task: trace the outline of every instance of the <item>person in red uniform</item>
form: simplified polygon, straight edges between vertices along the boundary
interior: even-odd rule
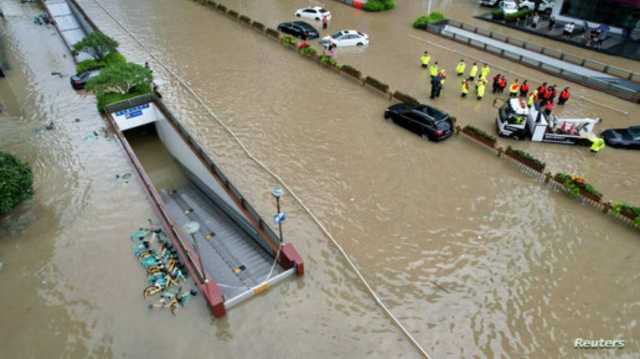
[[[559,96],[558,104],[563,106],[570,97],[569,87],[565,87],[561,92]]]
[[[497,74],[493,79],[492,89],[492,93],[498,93],[500,88],[499,83],[500,77],[501,79],[501,74]]]
[[[499,91],[500,94],[504,93],[504,91],[507,85],[507,81],[504,75],[502,75],[498,81]]]
[[[540,99],[544,99],[545,97],[546,92],[547,88],[547,84],[546,82],[539,86],[537,90],[538,98]]]
[[[529,86],[527,80],[524,80],[520,87],[520,96],[523,97],[527,97],[529,89]]]
[[[547,101],[553,103],[555,99],[556,95],[556,85],[554,84],[548,88],[547,95]]]
[[[551,113],[554,107],[553,101],[548,101],[544,106],[544,112],[545,116],[549,116]]]

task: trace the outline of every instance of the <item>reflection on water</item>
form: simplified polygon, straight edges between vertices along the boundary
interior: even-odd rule
[[[305,60],[232,21],[189,1],[130,2],[109,0],[102,3],[172,69],[186,79],[259,159],[283,177],[343,245],[394,312],[434,357],[573,357],[579,355],[572,347],[574,338],[628,338],[624,351],[595,353],[600,357],[638,354],[640,346],[632,340],[640,334],[635,318],[639,317],[637,278],[639,270],[637,233],[523,176],[516,169],[457,136],[441,144],[428,143],[382,119],[382,110],[390,104],[378,95]],[[214,352],[221,357],[358,357],[413,357],[417,354],[374,303],[325,237],[289,196],[283,203],[290,216],[284,232],[302,254],[308,269],[305,278],[285,284],[235,309],[223,320],[210,321],[201,299],[177,317],[147,312],[140,297],[142,275],[131,258],[126,235],[151,215],[137,180],[124,184],[114,176],[131,170],[115,142],[103,137],[88,144],[80,138],[87,132],[104,125],[92,110],[91,99],[78,97],[36,70],[33,81],[44,94],[29,96],[39,106],[23,115],[45,125],[47,118],[63,119],[63,128],[35,143],[34,158],[45,157],[36,174],[39,190],[36,203],[51,209],[50,226],[31,224],[15,232],[18,240],[0,242],[25,263],[24,269],[45,268],[47,283],[57,283],[37,291],[42,311],[58,317],[59,331],[38,334],[71,357],[112,356],[207,357]],[[339,53],[339,60],[349,62],[398,88],[426,92],[426,77],[414,63],[422,48],[406,36],[412,5],[403,4],[388,14],[365,14],[336,2],[326,4],[335,19],[332,26],[361,29],[372,37],[372,44],[362,53]],[[265,218],[274,211],[269,190],[275,181],[249,161],[219,125],[156,64],[153,71],[167,82],[163,94],[169,105]],[[627,152],[604,151],[597,161],[582,148],[523,143],[518,145],[548,161],[552,170],[567,169],[595,175],[602,189],[637,201],[638,165]],[[291,17],[294,9],[307,4],[302,0],[268,2],[225,1],[235,8],[271,26]],[[453,84],[437,105],[456,114],[462,121],[492,130],[494,111],[488,102],[460,104]],[[142,63],[150,58],[90,0],[80,1],[102,29],[117,39],[128,58]],[[40,325],[42,318],[25,314],[22,307],[8,321]],[[12,245],[34,241],[40,257],[30,257]],[[440,62],[451,68],[458,59],[449,53],[433,49]],[[66,123],[65,110],[82,111],[82,123]],[[23,344],[31,334],[24,328],[13,335]],[[26,345],[9,345],[9,353],[20,356]],[[452,1],[450,14],[469,7]],[[619,124],[626,120],[611,114],[611,122]],[[27,289],[18,295],[35,298]],[[15,29],[13,38],[27,37]],[[64,102],[52,94],[65,93]],[[36,288],[41,277],[30,279]]]

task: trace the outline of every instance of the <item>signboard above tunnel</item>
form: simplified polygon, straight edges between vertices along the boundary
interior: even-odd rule
[[[159,117],[159,112],[153,103],[145,103],[114,112],[112,115],[121,131],[125,131],[134,128],[150,123],[155,122]]]

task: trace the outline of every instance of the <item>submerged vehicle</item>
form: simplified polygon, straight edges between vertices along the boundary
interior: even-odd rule
[[[598,138],[594,133],[594,128],[601,120],[597,118],[559,118],[552,114],[549,117],[534,107],[529,108],[523,98],[512,98],[499,109],[496,121],[497,132],[500,136],[518,139],[523,139],[528,138],[535,142],[544,142],[564,144],[577,144],[590,146],[593,139]]]
[[[360,46],[367,46],[369,43],[369,36],[361,32],[354,30],[342,30],[337,32],[330,36],[323,37],[319,42],[323,45],[333,45],[337,47]]]
[[[620,129],[608,129],[602,132],[601,135],[604,139],[607,145],[612,147],[630,149],[640,149],[640,126],[631,126],[631,127]]]
[[[295,21],[291,22],[284,22],[278,25],[278,30],[282,32],[293,36],[299,38],[305,38],[311,40],[319,38],[319,34],[317,30],[311,25],[303,21]]]
[[[453,133],[453,124],[448,114],[429,106],[421,104],[415,105],[401,103],[390,106],[384,113],[384,119],[390,119],[395,123],[415,133],[432,141],[441,141],[450,137]]]
[[[101,72],[100,68],[95,70],[90,70],[74,75],[70,77],[70,81],[72,88],[76,90],[80,90],[84,89],[88,81],[93,78],[98,76]]]

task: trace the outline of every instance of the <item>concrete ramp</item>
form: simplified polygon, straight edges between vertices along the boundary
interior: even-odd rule
[[[69,49],[71,50],[76,43],[80,41],[86,36],[85,32],[66,0],[48,0],[42,2],[49,15],[53,20],[58,31]],[[91,59],[91,57],[84,53],[82,53],[77,56],[77,61],[82,61],[87,59]]]

